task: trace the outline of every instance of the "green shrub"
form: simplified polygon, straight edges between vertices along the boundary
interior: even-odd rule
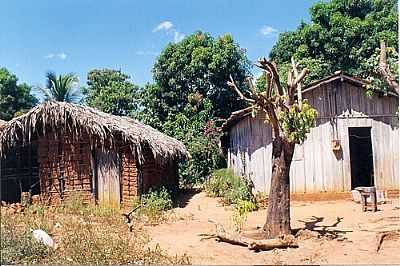
[[[236,230],[240,232],[242,229],[244,224],[247,219],[248,213],[252,211],[257,210],[258,208],[257,204],[253,201],[247,200],[238,200],[237,204],[235,206],[235,210],[232,217],[233,222],[236,226]]]
[[[162,187],[161,189],[155,190],[151,190],[147,193],[142,195],[142,197],[140,201],[135,202],[133,208],[139,204],[143,205],[136,211],[137,215],[146,217],[150,223],[159,222],[165,218],[165,211],[171,209],[173,204],[170,193],[168,192],[166,188]]]
[[[208,195],[215,197],[222,197],[225,204],[237,204],[241,200],[255,201],[251,191],[251,187],[249,183],[243,178],[236,176],[231,169],[221,169],[213,171],[208,181],[205,186],[205,189]]]

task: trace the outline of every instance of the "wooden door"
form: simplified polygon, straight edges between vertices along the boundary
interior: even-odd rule
[[[119,208],[120,202],[120,182],[119,167],[117,153],[111,150],[107,150],[97,149],[96,152],[97,178],[97,192],[98,200],[99,204],[107,206]]]

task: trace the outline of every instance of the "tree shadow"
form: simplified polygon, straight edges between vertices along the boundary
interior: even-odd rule
[[[201,192],[201,190],[200,189],[192,188],[187,188],[183,189],[180,189],[177,193],[174,198],[174,207],[183,208],[185,207],[193,196]]]
[[[337,217],[336,221],[330,225],[317,225],[318,223],[323,222],[324,218],[325,217],[322,217],[312,216],[310,220],[309,221],[299,220],[297,221],[304,223],[304,227],[302,228],[292,229],[292,234],[296,234],[301,230],[305,230],[305,229],[316,232],[318,233],[320,237],[326,237],[331,239],[335,239],[339,237],[344,235],[349,232],[354,232],[351,230],[339,230],[335,229],[339,223],[341,223],[344,218],[342,217]]]

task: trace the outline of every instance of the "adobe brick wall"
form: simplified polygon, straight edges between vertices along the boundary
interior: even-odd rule
[[[63,135],[55,136],[52,132],[44,136],[38,137],[38,151],[39,173],[41,196],[42,203],[56,204],[71,197],[73,195],[78,195],[85,204],[92,200],[92,184],[91,157],[90,142],[87,135],[82,134],[79,139],[75,139],[68,135]],[[64,182],[64,191],[60,192],[60,178],[63,174]]]

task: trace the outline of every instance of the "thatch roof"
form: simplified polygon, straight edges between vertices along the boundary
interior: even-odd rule
[[[47,101],[35,107],[25,114],[13,119],[6,124],[0,134],[0,154],[4,154],[8,149],[20,143],[27,143],[31,141],[32,137],[38,134],[43,135],[48,131],[55,132],[71,132],[74,137],[78,137],[81,133],[85,132],[89,135],[91,142],[103,145],[115,145],[116,141],[130,146],[132,150],[137,152],[141,161],[142,151],[144,147],[148,146],[151,150],[155,158],[162,161],[169,160],[178,160],[188,158],[188,153],[184,145],[179,141],[160,132],[155,129],[129,117],[114,116],[86,106],[62,102]]]

